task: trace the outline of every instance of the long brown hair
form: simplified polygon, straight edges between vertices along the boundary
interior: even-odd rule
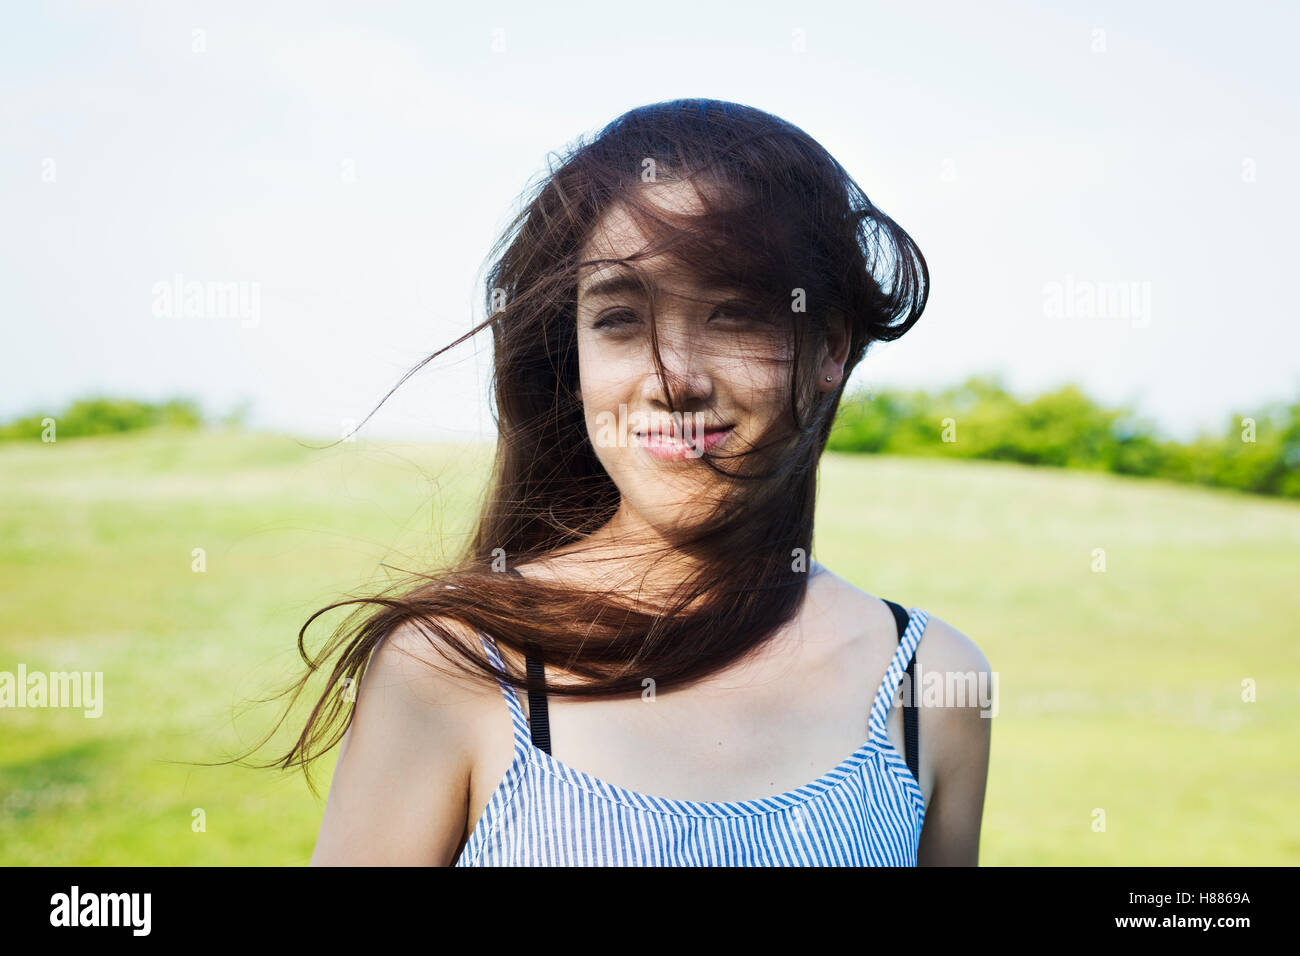
[[[844,381],[874,341],[899,339],[920,318],[929,292],[926,262],[908,234],[872,203],[838,162],[803,130],[762,110],[718,100],[684,99],[643,106],[616,118],[589,141],[580,137],[531,191],[490,255],[485,292],[487,319],[413,368],[394,388],[428,362],[486,328],[492,331],[498,440],[490,487],[465,551],[445,568],[414,574],[375,595],[334,602],[312,615],[299,633],[298,649],[309,670],[293,685],[294,699],[335,658],[327,683],[292,749],[266,766],[307,765],[339,742],[350,723],[352,698],[374,649],[399,626],[413,621],[460,671],[527,688],[523,673],[500,674],[466,633],[481,632],[581,679],[548,686],[548,693],[589,697],[641,692],[646,677],[661,691],[705,677],[756,648],[796,615],[804,594],[812,542],[817,469],[843,389],[816,389],[818,355],[833,312],[846,318],[849,342]],[[706,521],[673,539],[658,560],[684,558],[674,587],[650,603],[628,597],[629,589],[578,587],[566,581],[500,573],[564,547],[572,553],[616,512],[621,495],[596,455],[580,401],[576,325],[578,269],[615,260],[579,258],[599,221],[615,205],[628,212],[653,242],[618,265],[636,274],[635,260],[661,253],[701,278],[701,287],[743,288],[749,306],[775,322],[788,348],[781,353],[789,371],[789,408],[778,428],[739,457],[702,455],[727,489]],[[702,204],[698,212],[665,213],[640,186],[668,181],[693,184]],[[346,605],[358,605],[317,655],[306,650],[306,631],[321,614]],[[650,322],[655,364],[666,395],[674,395]]]

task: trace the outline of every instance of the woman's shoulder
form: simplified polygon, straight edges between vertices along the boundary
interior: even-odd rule
[[[482,676],[467,672],[464,655],[450,646],[451,641],[467,649],[478,659],[486,661],[487,657],[481,639],[473,628],[454,618],[439,615],[431,620],[408,620],[395,627],[383,637],[372,652],[365,675],[380,675],[385,689],[399,697],[409,711],[435,713],[444,721],[483,702],[499,691]]]
[[[989,671],[988,661],[976,642],[952,625],[924,608],[917,607],[904,600],[895,600],[906,609],[925,613],[926,624],[917,648],[918,661],[925,667],[933,666],[937,669],[969,671]],[[820,580],[824,591],[833,593],[836,601],[842,602],[848,615],[863,619],[871,615],[889,614],[884,598],[870,593],[847,581],[823,565],[814,563],[811,584]]]

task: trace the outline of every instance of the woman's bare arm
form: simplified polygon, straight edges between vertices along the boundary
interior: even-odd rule
[[[426,663],[441,654],[417,626],[407,623],[392,633],[375,649],[358,691],[352,722],[342,741],[318,840],[310,865],[450,865],[464,834],[467,811],[473,717],[481,713],[482,689],[465,678],[442,673]]]
[[[925,729],[921,736],[921,746],[933,748],[934,784],[918,849],[918,866],[978,866],[979,843],[990,751],[991,717],[980,716],[988,704],[979,702],[980,687],[992,688],[990,668],[982,651],[964,635],[936,617],[930,617],[917,653],[924,673],[943,673],[945,687],[952,686],[947,675],[960,676],[975,693],[967,695],[964,705],[948,699],[939,707],[924,707],[925,677],[921,677],[921,719]]]

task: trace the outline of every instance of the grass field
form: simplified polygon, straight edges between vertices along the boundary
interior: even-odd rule
[[[0,708],[0,865],[299,865],[310,859],[335,754],[324,757],[316,774],[323,797],[313,798],[299,773],[183,764],[220,758],[256,739],[280,705],[243,710],[245,702],[297,675],[297,629],[317,607],[388,579],[382,564],[420,568],[459,544],[482,489],[490,448],[354,442],[319,451],[278,436],[157,432],[0,447],[0,670],[103,672],[103,716],[93,720],[72,709]],[[828,455],[823,462],[816,557],[861,588],[945,619],[980,645],[1000,679],[980,863],[1117,865],[1300,864],[1300,508],[1295,504],[1179,485],[989,463]],[[1243,701],[1243,681],[1253,681],[1255,701]],[[1096,549],[1104,549],[1105,572],[1095,571]],[[206,570],[191,569],[201,547]]]

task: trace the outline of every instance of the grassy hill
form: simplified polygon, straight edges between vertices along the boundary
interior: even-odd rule
[[[381,563],[418,569],[460,541],[481,491],[490,448],[357,442],[317,451],[276,435],[157,431],[0,446],[0,671],[102,671],[105,679],[102,717],[64,709],[0,709],[0,865],[302,864],[310,858],[323,808],[298,774],[173,762],[216,759],[257,738],[280,704],[238,710],[297,673],[296,631],[317,607],[388,578]],[[980,860],[986,864],[1300,864],[1300,750],[1294,744],[1300,720],[1300,509],[1295,503],[1115,476],[977,462],[828,454],[823,463],[816,557],[859,587],[942,618],[979,643],[1001,681]],[[325,790],[333,754],[316,771]],[[1255,702],[1241,700],[1246,680],[1254,681]],[[201,548],[206,570],[191,569]],[[1106,571],[1093,570],[1103,548]]]

